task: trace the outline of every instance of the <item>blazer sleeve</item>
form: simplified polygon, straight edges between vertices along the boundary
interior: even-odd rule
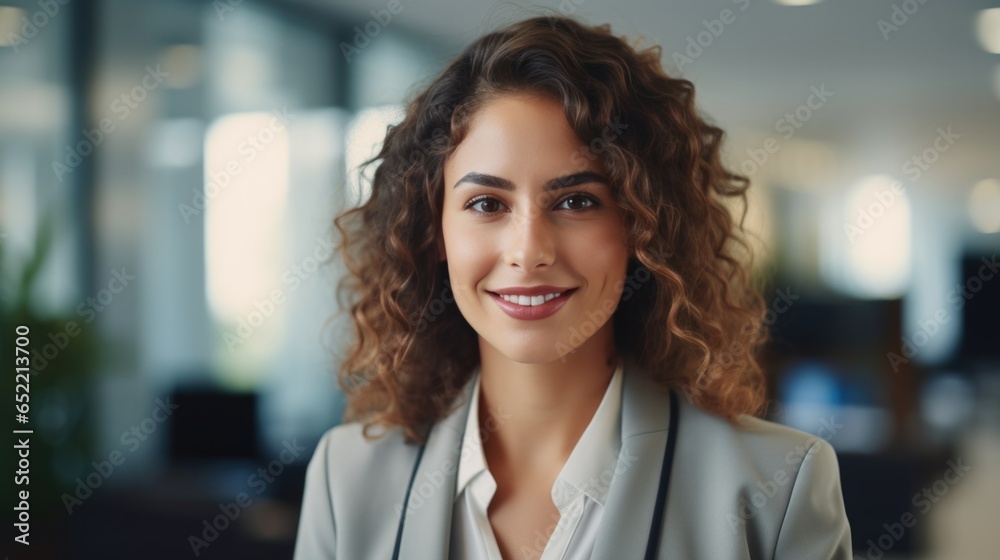
[[[846,515],[840,481],[839,467],[834,449],[825,440],[817,439],[806,453],[792,487],[790,498],[777,538],[773,560],[850,560],[852,556],[852,543],[849,523]]]
[[[336,558],[336,529],[329,483],[329,446],[330,432],[327,432],[320,440],[314,453],[307,466],[301,512],[294,551],[294,560],[332,560]]]

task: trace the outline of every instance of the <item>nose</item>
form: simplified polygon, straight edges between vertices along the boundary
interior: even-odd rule
[[[525,271],[532,271],[538,268],[550,266],[554,261],[556,254],[556,241],[548,219],[544,212],[525,212],[511,221],[511,229],[505,237],[509,240],[505,249],[505,261],[511,266],[518,267]]]

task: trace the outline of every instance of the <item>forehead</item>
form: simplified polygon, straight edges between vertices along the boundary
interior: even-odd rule
[[[599,159],[587,151],[567,120],[561,103],[548,97],[526,94],[510,94],[485,102],[471,118],[466,136],[445,162],[445,178],[454,178],[469,171],[503,175],[516,183],[522,180],[534,182],[570,172],[585,170],[602,171]]]

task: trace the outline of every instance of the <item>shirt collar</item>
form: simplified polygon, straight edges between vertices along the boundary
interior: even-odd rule
[[[603,506],[607,495],[621,446],[621,397],[623,364],[619,362],[600,404],[559,474],[552,491],[553,502],[560,510],[571,501],[579,492],[583,492]],[[480,384],[480,371],[478,366],[474,373],[475,378],[458,467],[456,497],[460,496],[464,488],[481,472],[488,471],[484,453],[478,416]]]

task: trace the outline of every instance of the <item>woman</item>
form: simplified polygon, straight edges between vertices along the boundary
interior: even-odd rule
[[[719,160],[723,132],[697,115],[690,81],[668,77],[660,67],[658,47],[638,52],[604,27],[588,27],[567,18],[534,18],[479,38],[412,101],[402,122],[387,133],[368,201],[336,218],[348,274],[341,288],[353,296],[350,307],[357,338],[338,378],[349,399],[345,422],[324,434],[309,465],[295,556],[299,559],[701,558],[850,559],[851,543],[834,452],[826,441],[755,417],[764,406],[765,378],[753,355],[765,339],[762,298],[750,286],[745,235],[726,209],[727,198],[745,203],[748,178],[728,172]]]

